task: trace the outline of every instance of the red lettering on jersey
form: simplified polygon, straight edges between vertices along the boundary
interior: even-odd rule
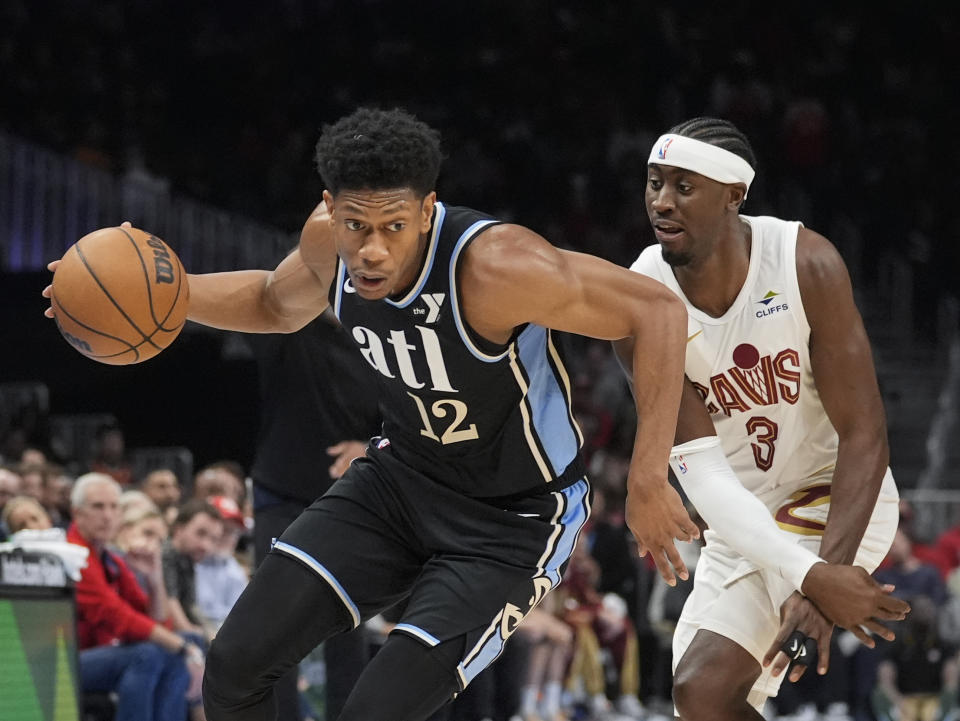
[[[777,354],[773,361],[774,373],[781,382],[777,383],[781,395],[789,404],[796,404],[798,400],[801,386],[801,369],[799,353],[795,350],[788,348]],[[788,362],[792,364],[792,368],[787,366]]]
[[[760,416],[753,416],[746,423],[746,428],[748,435],[757,434],[757,443],[751,442],[751,446],[757,468],[765,472],[772,467],[776,449],[775,444],[779,435],[779,427],[777,423],[770,419]]]
[[[754,368],[745,370],[735,366],[728,370],[731,376],[754,404],[759,405],[773,405],[777,403],[777,393],[772,362],[770,356],[761,356],[759,363]],[[764,384],[762,389],[754,386],[755,382]]]
[[[749,411],[749,407],[737,392],[736,388],[723,373],[711,377],[711,388],[724,414],[730,416],[732,410],[737,410],[743,412]]]

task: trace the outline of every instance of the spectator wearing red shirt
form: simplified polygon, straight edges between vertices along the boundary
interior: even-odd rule
[[[84,692],[117,692],[116,721],[183,721],[187,717],[187,690],[198,685],[202,658],[199,650],[163,625],[166,614],[165,603],[144,591],[123,559],[109,550],[108,545],[118,530],[120,486],[106,474],[89,473],[78,479],[70,495],[74,521],[68,530],[68,541],[89,548],[88,564],[76,586],[78,635],[80,648],[81,685]],[[162,584],[159,554],[152,561],[155,569],[143,568]]]

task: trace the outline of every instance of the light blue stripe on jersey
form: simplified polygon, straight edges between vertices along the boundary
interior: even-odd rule
[[[560,581],[560,568],[573,551],[578,535],[589,515],[589,482],[584,478],[554,496],[564,495],[566,506],[563,514],[559,521],[562,531],[553,552],[547,560],[544,570],[554,588]],[[465,687],[485,668],[499,656],[507,639],[503,634],[503,611],[501,611],[491,624],[486,635],[458,666],[461,684]],[[510,634],[516,629],[516,624],[508,628]]]
[[[559,475],[576,457],[579,447],[579,439],[571,423],[567,398],[564,389],[549,362],[547,342],[547,329],[541,326],[530,324],[522,331],[517,340],[518,358],[528,378],[529,387],[527,397],[531,412],[533,426],[552,466],[555,475]]]
[[[352,617],[354,629],[359,626],[361,618],[357,607],[346,591],[332,574],[314,558],[303,550],[284,542],[278,541],[271,547],[277,551],[283,553],[299,560],[313,570],[328,583],[344,604]]]
[[[584,478],[560,492],[565,496],[567,506],[561,521],[563,530],[557,542],[554,552],[547,560],[544,567],[544,571],[554,587],[559,584],[561,579],[559,569],[572,553],[579,533],[589,515],[589,484]]]
[[[437,645],[441,642],[435,637],[419,627],[404,623],[399,623],[394,626],[393,631],[398,631],[405,632],[414,636],[432,647]]]

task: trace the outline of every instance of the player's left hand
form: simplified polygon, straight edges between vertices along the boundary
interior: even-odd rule
[[[671,586],[676,586],[676,575],[683,580],[689,579],[689,573],[674,544],[674,540],[690,541],[700,536],[699,529],[688,514],[676,489],[667,482],[647,484],[631,484],[626,501],[626,522],[636,539],[641,557],[649,552],[664,580]]]
[[[47,264],[47,269],[53,274],[61,263],[61,259],[57,259]],[[44,288],[41,293],[42,297],[50,300],[52,296],[52,283]],[[44,311],[44,315],[48,318],[54,318],[54,312],[52,307],[47,307]],[[124,221],[120,226],[124,228],[129,228],[133,226],[130,221]]]
[[[781,624],[776,637],[764,657],[763,662],[764,667],[772,665],[772,675],[777,676],[789,667],[789,681],[796,682],[802,677],[807,668],[816,661],[818,674],[822,675],[826,673],[829,666],[831,641],[833,624],[821,614],[814,604],[798,592],[794,592],[781,606]],[[798,657],[796,653],[788,653],[784,651],[784,645],[795,631],[816,644],[816,659],[803,655]],[[797,651],[802,654],[809,653],[809,649],[804,650],[802,640],[794,639],[798,645]]]

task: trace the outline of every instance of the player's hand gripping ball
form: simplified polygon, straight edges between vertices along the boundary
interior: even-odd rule
[[[85,236],[70,247],[55,270],[52,283],[51,302],[55,320],[62,335],[80,353],[101,363],[123,365],[141,362],[154,356],[172,343],[184,326],[188,307],[189,289],[186,273],[177,255],[160,239],[139,229],[128,227],[113,227],[95,231]]]

